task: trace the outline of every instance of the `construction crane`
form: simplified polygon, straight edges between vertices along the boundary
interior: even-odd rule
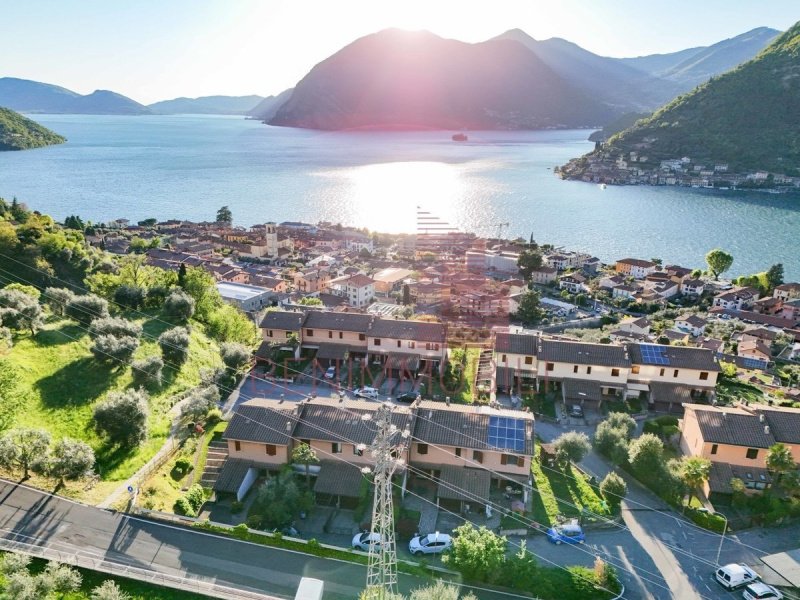
[[[501,223],[497,223],[496,225],[497,229],[497,234],[496,238],[498,239],[502,239],[502,234],[503,228],[507,228],[511,225],[510,224],[509,222],[505,222]]]

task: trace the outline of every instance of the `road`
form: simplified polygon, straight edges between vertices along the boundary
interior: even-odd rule
[[[50,548],[65,554],[79,554],[162,573],[195,579],[204,579],[234,588],[265,593],[281,598],[293,598],[301,577],[310,576],[325,580],[325,600],[352,600],[358,597],[364,586],[366,571],[364,566],[344,561],[314,557],[305,554],[258,545],[118,514],[77,503],[8,481],[0,480],[0,537]],[[429,582],[416,577],[400,574],[399,587],[404,594]],[[473,590],[481,600],[507,600],[513,596],[485,591]]]

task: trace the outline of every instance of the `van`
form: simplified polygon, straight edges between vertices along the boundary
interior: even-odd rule
[[[760,580],[760,576],[746,565],[732,563],[719,568],[715,574],[715,579],[724,587],[729,590],[733,590],[747,585],[756,581]]]

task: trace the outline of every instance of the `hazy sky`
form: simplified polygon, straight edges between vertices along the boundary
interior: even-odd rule
[[[272,94],[291,86],[315,64],[358,37],[386,28],[426,29],[443,36],[471,42],[481,41],[513,28],[521,28],[537,39],[562,37],[596,53],[609,56],[631,56],[672,51],[716,42],[762,25],[784,30],[800,18],[800,5],[794,0],[266,0],[1,0],[3,22],[0,31],[0,76],[13,76],[57,84],[85,94],[99,88],[114,90],[144,103],[181,96]]]

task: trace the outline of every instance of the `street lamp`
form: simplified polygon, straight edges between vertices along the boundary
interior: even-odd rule
[[[723,514],[716,511],[713,513],[722,516],[725,520],[723,531],[721,537],[716,559],[715,564],[719,567],[719,561],[726,531],[727,529],[728,521],[727,517]]]

